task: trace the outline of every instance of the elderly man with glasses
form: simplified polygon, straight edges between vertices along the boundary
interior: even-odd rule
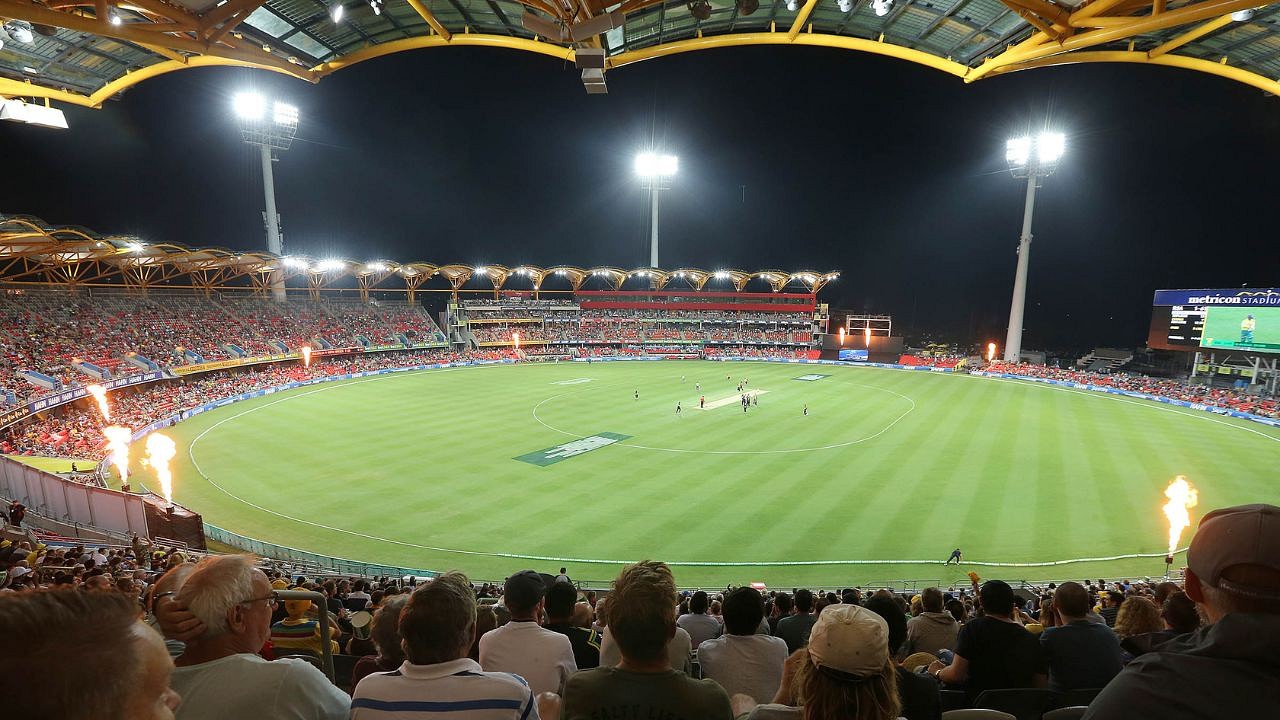
[[[211,556],[200,562],[177,594],[176,603],[191,613],[204,630],[187,642],[184,653],[177,658],[171,684],[184,698],[176,716],[177,720],[226,720],[230,718],[345,720],[350,712],[350,697],[331,684],[321,672],[303,660],[286,658],[268,662],[257,654],[269,637],[272,612],[276,602],[269,580],[245,555]]]

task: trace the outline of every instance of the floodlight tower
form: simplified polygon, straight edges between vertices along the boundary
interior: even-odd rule
[[[246,143],[260,147],[265,201],[264,221],[266,229],[268,251],[278,256],[283,255],[279,217],[276,210],[272,164],[274,160],[273,151],[289,149],[296,135],[299,119],[298,107],[278,101],[268,102],[266,98],[256,93],[240,93],[235,96],[233,104],[239,122],[242,138]],[[273,299],[283,302],[286,294],[283,277],[277,270],[271,282]]]
[[[1058,163],[1065,151],[1065,138],[1063,134],[1054,132],[1043,132],[1036,137],[1026,136],[1008,139],[1006,157],[1013,177],[1027,179],[1027,188],[1022,229],[1018,251],[1018,260],[1006,341],[1003,358],[1007,362],[1018,362],[1020,358],[1030,246],[1032,238],[1031,232],[1035,195],[1038,180],[1050,175],[1057,169]]]
[[[651,240],[650,267],[658,268],[658,239],[659,197],[662,190],[670,189],[669,181],[676,175],[678,168],[678,156],[648,152],[637,154],[635,161],[635,170],[645,186],[650,190],[651,200]]]

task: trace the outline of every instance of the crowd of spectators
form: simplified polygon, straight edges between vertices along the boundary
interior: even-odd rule
[[[625,567],[604,596],[578,590],[565,573],[517,572],[500,585],[477,586],[455,571],[428,580],[299,577],[243,555],[192,557],[173,549],[48,547],[6,541],[0,549],[0,638],[0,692],[14,717],[69,718],[402,718],[445,717],[540,718],[671,717],[824,720],[937,720],[945,708],[974,704],[1033,717],[1058,705],[1086,706],[1084,719],[1267,717],[1280,705],[1280,669],[1273,644],[1280,633],[1280,506],[1246,505],[1206,513],[1190,543],[1184,582],[1076,581],[1016,591],[1004,581],[973,579],[968,588],[928,588],[915,597],[879,590],[763,592],[747,585],[718,593],[678,593],[672,571],[662,562],[644,561]],[[321,623],[331,628],[346,669],[331,683],[316,667],[333,650],[317,643]],[[275,593],[288,588],[319,592],[322,604],[289,599],[282,608]],[[49,680],[75,669],[74,693]]]
[[[1123,373],[1097,373],[1024,363],[993,362],[979,369],[989,372],[999,373],[1085,384],[1147,394],[1194,403],[1209,405],[1274,418],[1280,418],[1280,399],[1262,397],[1231,388],[1215,387],[1209,385]]]
[[[217,371],[108,392],[112,416],[111,422],[105,423],[95,402],[88,398],[58,407],[32,420],[14,425],[0,433],[0,452],[7,454],[56,456],[81,458],[96,457],[104,451],[106,441],[100,432],[107,423],[137,429],[193,407],[254,390],[324,377],[389,368],[461,361],[465,359],[499,359],[505,356],[501,351],[461,354],[448,350],[416,350],[319,357],[308,368],[298,362],[276,363],[225,371]]]
[[[117,376],[140,370],[126,363],[126,358],[136,354],[165,367],[232,358],[231,344],[253,356],[282,355],[275,343],[282,343],[291,351],[322,340],[336,347],[358,346],[362,337],[373,345],[397,344],[401,334],[414,345],[445,340],[426,311],[408,306],[290,300],[286,304],[252,299],[198,298],[194,296],[162,296],[149,298],[115,293],[80,294],[29,291],[18,294],[0,294],[0,368],[0,405],[49,391],[29,384],[19,373],[25,370],[39,371],[66,387],[91,384],[98,381],[72,367],[73,361],[87,361]]]

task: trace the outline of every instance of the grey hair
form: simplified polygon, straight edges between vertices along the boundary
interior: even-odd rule
[[[245,555],[227,555],[223,556],[209,556],[200,561],[179,592],[178,598],[206,627],[205,639],[229,633],[228,614],[237,605],[251,599],[255,569],[252,557]]]

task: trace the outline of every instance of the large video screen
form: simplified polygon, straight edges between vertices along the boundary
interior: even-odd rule
[[[1254,307],[1227,307],[1216,306],[1206,308],[1204,326],[1200,343],[1203,348],[1230,349],[1255,352],[1280,353],[1280,308]]]
[[[867,349],[839,349],[838,359],[844,361],[867,361],[869,356]]]
[[[1159,290],[1154,293],[1152,320],[1148,340],[1148,347],[1170,350],[1193,351],[1203,348],[1231,349],[1252,352],[1280,352],[1280,348],[1274,346],[1275,340],[1262,340],[1260,333],[1263,321],[1262,316],[1274,317],[1274,313],[1280,310],[1280,288],[1237,288],[1233,289],[1203,289]],[[1251,311],[1255,316],[1254,342],[1241,343],[1239,323],[1244,322]],[[1221,310],[1214,333],[1209,333],[1206,328],[1206,319],[1210,310]],[[1235,320],[1234,345],[1230,342],[1232,335],[1228,316],[1240,315]],[[1268,321],[1268,327],[1273,327],[1273,321]]]

